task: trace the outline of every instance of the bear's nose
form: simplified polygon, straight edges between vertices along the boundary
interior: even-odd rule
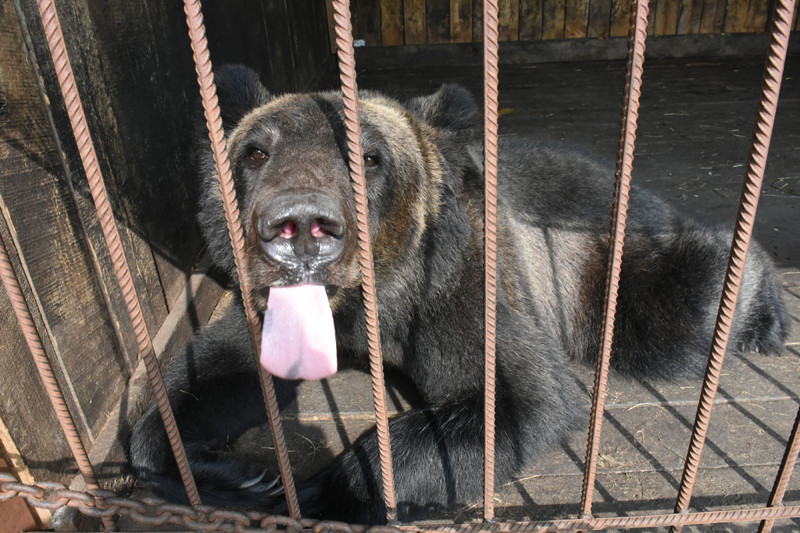
[[[261,248],[266,256],[279,263],[293,268],[302,267],[312,270],[322,265],[333,262],[340,257],[344,249],[345,221],[337,202],[325,194],[313,192],[283,194],[269,202],[261,212],[258,218],[257,227]]]

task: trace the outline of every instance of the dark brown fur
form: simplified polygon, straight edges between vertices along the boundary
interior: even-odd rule
[[[426,407],[396,416],[390,423],[398,504],[401,520],[423,515],[434,509],[473,502],[481,495],[483,480],[483,332],[484,308],[482,163],[478,111],[472,98],[461,88],[447,85],[436,93],[401,103],[369,92],[360,95],[364,153],[380,161],[366,169],[384,363],[404,373],[417,387]],[[560,441],[574,424],[577,389],[571,364],[596,358],[605,283],[613,173],[583,155],[524,139],[502,139],[500,148],[499,271],[497,362],[496,481],[503,484]],[[340,96],[331,92],[272,99],[250,70],[229,66],[218,74],[219,92],[248,245],[247,273],[262,307],[269,288],[307,282],[324,284],[331,292],[340,362],[365,367],[368,352],[357,262],[358,249]],[[696,225],[650,194],[633,187],[614,341],[613,366],[630,374],[666,377],[697,373],[704,367],[731,234]],[[204,503],[264,506],[262,468],[224,454],[226,441],[265,420],[241,306],[237,303],[225,317],[203,329],[167,374],[167,385]],[[372,522],[384,520],[376,436],[371,430],[327,469],[300,487],[301,508],[306,515]],[[738,348],[778,352],[785,337],[787,320],[769,258],[755,243],[751,248],[730,343]],[[137,427],[131,445],[131,460],[140,479],[176,499],[185,498],[155,408],[151,408]],[[276,202],[290,211],[318,209],[332,230],[318,245],[329,255],[301,254],[265,235],[264,223]],[[197,147],[202,195],[199,218],[215,263],[235,276],[207,138],[201,131]],[[278,391],[291,392],[292,384],[277,380]],[[273,510],[282,510],[282,498],[275,498]]]

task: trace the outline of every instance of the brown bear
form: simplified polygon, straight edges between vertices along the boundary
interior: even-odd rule
[[[483,487],[484,390],[483,187],[479,111],[472,97],[461,87],[446,85],[434,94],[401,102],[368,91],[360,94],[360,117],[384,361],[413,381],[426,406],[396,416],[390,421],[397,501],[401,520],[418,517],[428,510],[478,501]],[[347,160],[341,95],[336,92],[271,96],[250,69],[230,65],[217,72],[218,90],[247,245],[246,272],[265,320],[266,368],[287,379],[319,378],[332,373],[338,363],[364,366],[368,354],[357,257],[355,212]],[[576,362],[593,360],[597,355],[607,261],[613,171],[580,154],[524,138],[507,138],[500,144],[499,257],[496,429],[497,484],[504,483],[565,437],[576,416],[577,385],[572,368]],[[632,190],[612,362],[614,368],[634,376],[666,377],[700,373],[705,364],[727,260],[731,233],[703,227],[682,217],[662,201],[635,186]],[[169,394],[204,504],[264,507],[269,486],[262,467],[224,453],[226,442],[265,420],[253,356],[241,305],[238,301],[224,317],[201,330],[165,375]],[[298,488],[304,515],[372,523],[384,521],[376,434],[371,430],[329,467]],[[787,319],[771,261],[756,243],[750,249],[730,344],[737,349],[779,352],[786,335]],[[130,447],[131,461],[140,480],[176,500],[186,500],[158,413],[152,406],[135,428]],[[199,219],[213,260],[235,277],[233,262],[207,135],[200,127],[196,146],[201,192]],[[305,332],[297,342],[283,338],[288,322]],[[281,511],[282,496],[276,495],[270,510]],[[279,391],[291,383],[275,379]]]

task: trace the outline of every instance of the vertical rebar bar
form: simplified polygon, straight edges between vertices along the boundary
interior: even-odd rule
[[[485,0],[483,7],[484,70],[484,149],[485,195],[484,208],[485,226],[484,249],[485,273],[485,346],[484,419],[485,432],[484,447],[485,451],[484,466],[484,518],[487,522],[494,519],[495,469],[495,411],[496,389],[496,311],[498,274],[497,269],[498,185],[498,129],[499,73],[499,9],[497,0]]]
[[[358,104],[358,98],[350,6],[349,0],[333,0],[336,40],[344,109],[350,173],[355,197],[362,278],[362,290],[365,308],[374,404],[383,484],[383,495],[388,523],[397,520],[397,515],[387,410],[386,409],[384,376],[381,349],[378,310],[373,267],[373,254],[369,236],[366,182],[363,172],[363,159]]]
[[[99,490],[100,486],[88,456],[47,356],[40,337],[12,266],[2,237],[0,237],[0,275],[17,320],[27,343],[36,367],[68,444],[86,484],[88,490]],[[116,529],[113,519],[109,517],[103,517],[102,521],[105,529],[111,531]]]
[[[66,402],[55,374],[42,344],[42,340],[33,321],[33,317],[21,289],[7,252],[5,243],[0,236],[0,275],[18,323],[32,356],[43,385],[57,418],[79,470],[89,490],[99,490],[100,486],[89,458]],[[116,527],[112,518],[103,516],[103,527],[108,531],[115,531]]]
[[[674,512],[679,513],[688,509],[710,421],[714,398],[718,387],[723,362],[728,343],[759,199],[776,112],[787,51],[791,23],[795,0],[778,0],[776,4],[769,50],[762,85],[762,91],[749,161],[740,201],[739,210],[734,234],[705,377]]]
[[[259,374],[260,382],[288,507],[291,517],[300,519],[300,509],[279,412],[278,404],[271,376],[261,367],[259,360],[261,331],[259,318],[256,312],[245,267],[245,250],[244,237],[221,117],[201,8],[200,0],[185,0],[184,5],[200,92],[224,208],[237,273],[255,358]]]
[[[610,248],[608,273],[606,281],[605,302],[601,341],[596,370],[581,503],[581,514],[585,517],[591,517],[591,512],[598,456],[599,452],[613,337],[629,198],[643,69],[649,4],[649,0],[636,0],[631,19],[626,82],[616,175],[616,187],[611,230],[612,242]]]
[[[777,507],[782,505],[784,495],[790,479],[800,451],[800,408],[797,413],[789,441],[786,448],[773,488],[768,504],[769,507]],[[759,533],[770,533],[774,524],[774,519],[767,519],[760,524]]]
[[[93,142],[89,133],[85,114],[75,82],[73,70],[67,53],[62,30],[53,0],[38,0],[38,7],[61,90],[91,193],[120,288],[133,326],[141,357],[144,362],[160,413],[190,502],[195,506],[201,503],[168,399],[149,333],[143,317],[138,297],[132,279],[99,165]]]

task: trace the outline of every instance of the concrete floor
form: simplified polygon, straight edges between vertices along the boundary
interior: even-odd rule
[[[789,59],[756,228],[757,239],[774,255],[792,318],[792,331],[783,357],[767,357],[757,354],[730,354],[727,358],[693,500],[694,510],[765,505],[800,402],[800,241],[798,227],[800,208],[800,56]],[[763,62],[761,57],[649,61],[646,66],[633,179],[660,194],[680,210],[705,220],[732,221],[735,215],[751,139]],[[700,382],[638,382],[611,375],[593,511],[600,516],[672,511],[700,391]],[[625,63],[609,62],[502,66],[500,135],[535,135],[582,146],[613,162],[616,156]],[[292,461],[299,478],[320,468],[374,423],[369,377],[355,372],[344,372],[327,381],[300,385],[297,404],[283,412]],[[588,425],[577,429],[567,444],[546,454],[538,464],[498,492],[497,515],[502,520],[574,517],[578,513]],[[480,94],[481,70],[470,67],[365,70],[359,73],[360,87],[405,94],[433,91],[443,82],[459,82]],[[591,368],[581,368],[582,398],[588,410],[593,378]],[[390,409],[394,412],[408,408],[401,389],[390,389]],[[800,499],[800,480],[792,480],[785,501],[796,502]],[[458,521],[481,515],[480,506],[456,513]],[[800,530],[800,522],[783,522],[776,527],[781,530]],[[752,524],[735,528],[746,532],[756,527]],[[703,530],[731,530],[722,525]]]

